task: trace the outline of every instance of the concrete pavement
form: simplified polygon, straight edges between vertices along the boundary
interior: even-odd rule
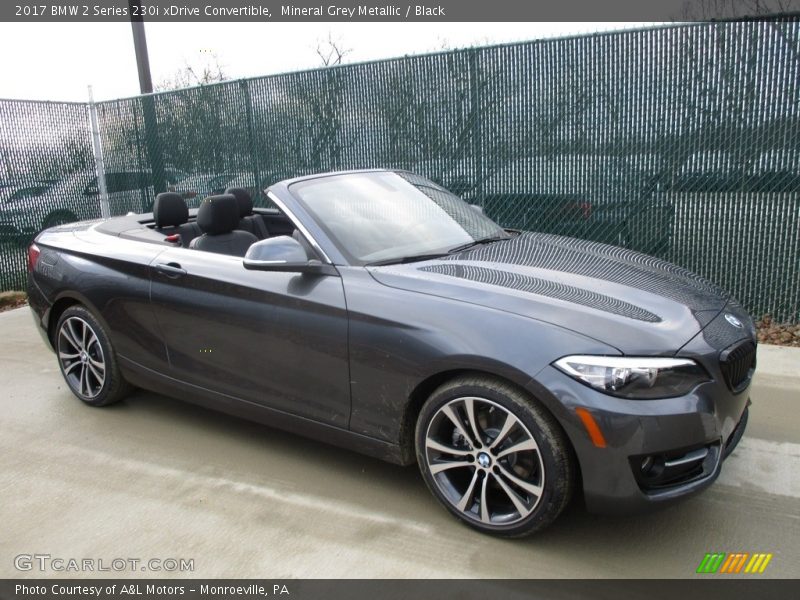
[[[107,567],[113,559],[192,559],[193,572],[132,571],[93,573],[106,576],[288,577],[505,577],[692,577],[705,552],[770,552],[775,555],[763,577],[800,577],[800,468],[800,350],[761,346],[749,428],[739,448],[727,462],[717,483],[698,497],[653,514],[619,519],[589,515],[575,502],[554,526],[536,537],[515,541],[498,540],[463,527],[439,507],[416,472],[142,391],[122,403],[103,409],[87,408],[71,395],[60,376],[54,355],[43,346],[26,307],[0,314],[0,372],[4,392],[0,396],[0,577],[41,576],[37,571],[19,572],[13,563],[18,555],[44,553],[54,558],[102,560]],[[77,576],[81,573],[50,571],[47,576]]]

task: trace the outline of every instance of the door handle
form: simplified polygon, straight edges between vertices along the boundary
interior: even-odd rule
[[[157,264],[155,267],[157,271],[171,278],[177,278],[186,275],[187,271],[181,267],[181,265],[177,263],[171,262],[172,263],[161,264]]]

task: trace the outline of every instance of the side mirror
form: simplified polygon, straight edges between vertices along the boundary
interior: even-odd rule
[[[250,246],[243,260],[243,264],[246,269],[255,270],[289,272],[325,274],[336,274],[335,269],[330,265],[326,265],[317,260],[309,260],[305,250],[298,241],[289,236],[277,236],[256,242]]]
[[[474,210],[481,214],[484,214],[484,211],[482,206],[474,204],[470,204],[470,207]]]

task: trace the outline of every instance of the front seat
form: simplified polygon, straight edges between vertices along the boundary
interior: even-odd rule
[[[188,208],[184,199],[180,194],[173,192],[165,192],[157,195],[154,202],[153,211],[156,231],[166,234],[178,234],[182,247],[189,247],[192,240],[203,234],[197,224],[188,222],[189,215]]]
[[[265,239],[271,236],[261,216],[253,213],[253,201],[248,191],[243,188],[235,187],[231,187],[225,190],[225,194],[233,195],[236,199],[239,209],[239,219],[238,229],[250,232],[259,239]]]
[[[197,223],[204,234],[191,241],[190,248],[204,251],[236,256],[244,257],[250,245],[258,241],[255,235],[245,231],[237,230],[239,223],[239,208],[234,195],[227,194],[207,197],[201,204],[197,216]]]

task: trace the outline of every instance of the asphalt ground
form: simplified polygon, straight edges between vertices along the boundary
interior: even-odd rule
[[[39,337],[27,307],[0,313],[0,577],[269,577],[274,579],[335,577],[414,578],[486,578],[721,577],[694,573],[706,552],[766,552],[774,555],[764,573],[747,577],[800,577],[800,366],[800,349],[760,346],[749,427],[739,447],[725,463],[719,480],[702,494],[652,514],[614,518],[588,514],[579,503],[573,503],[552,527],[535,537],[511,541],[481,535],[457,522],[434,501],[415,468],[403,468],[143,391],[112,407],[97,410],[80,404],[63,382],[54,357]],[[95,571],[57,571],[53,564],[68,568],[70,558],[91,560]],[[192,561],[193,570],[166,570],[169,559]],[[111,566],[114,559],[125,560],[124,570],[97,571]],[[50,559],[18,560],[20,555],[49,555]],[[40,572],[37,561],[45,560],[49,568]],[[151,570],[141,570],[152,559],[158,561]]]

